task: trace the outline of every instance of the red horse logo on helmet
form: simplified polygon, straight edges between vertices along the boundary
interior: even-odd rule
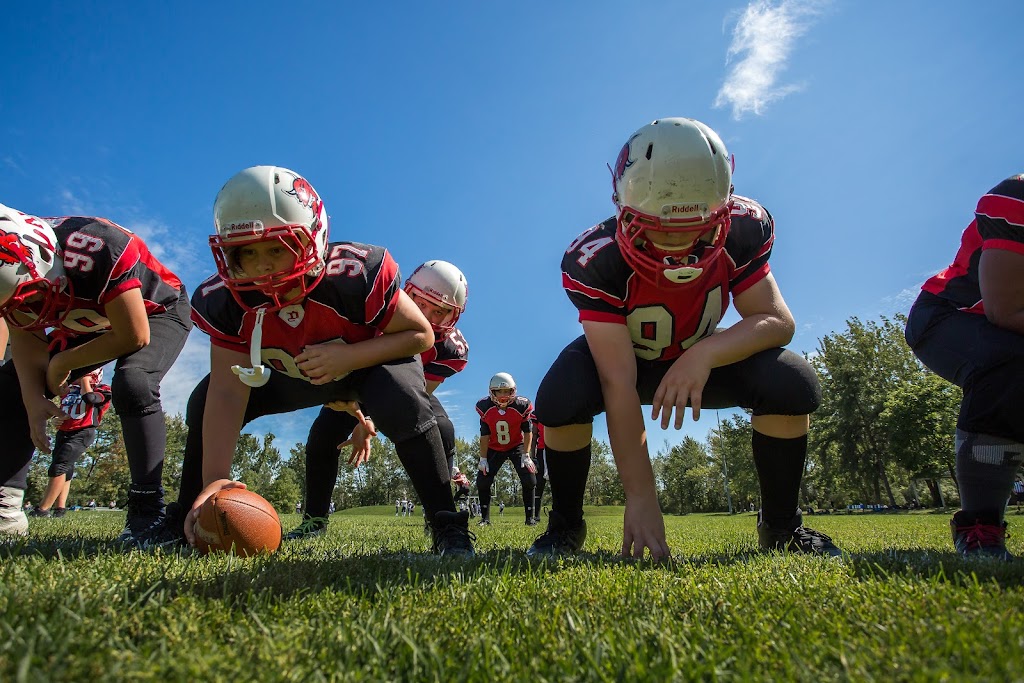
[[[293,182],[292,190],[286,191],[287,194],[295,196],[300,204],[309,208],[313,211],[316,216],[319,216],[322,204],[320,199],[316,192],[308,181],[301,177],[296,176]]]
[[[0,229],[0,264],[7,264],[20,265],[26,262],[26,257],[31,263],[31,256],[16,234],[8,233]]]
[[[630,167],[636,161],[630,158],[630,143],[640,134],[633,134],[622,148],[616,160],[614,168],[612,170],[613,176],[616,181],[622,178],[626,169]]]

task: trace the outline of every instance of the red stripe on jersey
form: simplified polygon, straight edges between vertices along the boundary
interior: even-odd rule
[[[244,340],[237,336],[230,336],[221,332],[212,324],[207,320],[193,307],[190,316],[194,324],[198,327],[211,338],[211,343],[232,350],[238,350],[247,351],[247,344]]]
[[[562,272],[562,285],[565,290],[578,293],[591,298],[601,300],[611,305],[622,308],[625,306],[625,302],[621,299],[601,290],[590,287],[570,277],[567,273]]]
[[[393,294],[390,300],[386,300],[389,292],[397,292],[398,288],[394,287],[399,271],[398,265],[385,248],[381,265],[366,301],[365,314],[365,320],[369,323],[377,318],[386,307],[386,311],[378,326],[379,330],[385,328],[396,310],[399,298],[397,294]]]
[[[770,265],[766,262],[763,266],[752,272],[744,279],[732,287],[731,291],[734,298],[762,280],[770,273]]]
[[[977,227],[977,221],[973,220],[964,231],[961,238],[961,245],[951,265],[928,280],[923,284],[922,289],[930,293],[941,296],[950,282],[967,275],[969,271],[972,254],[982,246],[982,239]]]
[[[982,248],[984,250],[993,249],[1009,251],[1024,255],[1024,243],[1018,242],[1012,240],[998,239],[992,239],[983,241]]]
[[[467,360],[451,359],[453,360],[445,360],[441,361],[437,360],[432,361],[432,364],[446,367],[452,370],[451,374],[455,374],[462,371],[467,366]],[[442,382],[451,375],[443,376],[430,373],[425,371],[424,375],[427,380]]]
[[[115,280],[123,276],[130,270],[140,261],[141,257],[140,240],[135,236],[131,234],[128,243],[116,262],[112,266],[108,281]],[[121,228],[115,224],[110,224],[114,227]]]
[[[101,299],[101,303],[105,305],[118,296],[123,293],[135,289],[141,289],[142,285],[140,280],[133,278],[123,282],[116,287],[104,293]],[[150,313],[154,312],[155,303],[147,301],[147,312]],[[163,307],[156,307],[155,310],[160,311],[164,310]]]
[[[1024,227],[1024,201],[1006,196],[989,194],[982,197],[978,204],[976,213],[993,218],[1004,220],[1011,224]]]
[[[619,324],[626,324],[626,316],[589,310],[580,310],[579,317],[580,322],[586,321],[601,322]]]

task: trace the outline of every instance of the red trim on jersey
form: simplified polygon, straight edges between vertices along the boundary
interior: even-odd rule
[[[601,300],[609,304],[620,308],[626,306],[624,301],[601,290],[590,287],[570,277],[567,273],[562,272],[562,285],[564,289],[578,293],[591,298]]]
[[[1010,251],[1015,253],[1024,255],[1024,243],[1003,239],[992,239],[986,240],[982,243],[982,250],[994,249]]]
[[[128,243],[116,262],[112,265],[110,274],[108,279],[108,283],[123,276],[135,266],[141,259],[142,255],[138,238],[130,234]],[[115,225],[112,227],[121,227]]]
[[[1010,197],[989,194],[982,197],[978,204],[976,213],[993,218],[1005,220],[1013,225],[1024,226],[1024,201]]]
[[[201,315],[194,307],[190,316],[194,324],[210,337],[212,343],[225,349],[248,352],[248,344],[238,336],[229,336],[221,332]]]
[[[626,324],[626,317],[621,315],[589,310],[580,310],[579,317],[580,322],[586,321],[601,322],[620,324]]]
[[[731,288],[733,297],[737,296],[764,279],[770,273],[770,265],[766,262],[764,265],[751,273],[743,280],[739,283]]]
[[[125,292],[135,289],[141,289],[142,285],[140,279],[132,278],[120,284],[114,288],[105,292],[101,299],[100,303],[105,305],[113,299]],[[152,302],[147,302],[147,311],[152,312],[149,306],[154,305]]]
[[[468,360],[454,359],[440,361],[436,359],[430,363],[443,366],[452,370],[454,374],[462,371],[467,366]],[[425,371],[424,375],[426,380],[443,382],[449,377],[432,374]]]
[[[386,312],[377,327],[382,330],[388,325],[397,308],[399,295],[393,286],[398,276],[399,269],[397,264],[388,251],[384,249],[384,253],[379,271],[366,300],[365,313],[365,319],[368,324],[379,316],[381,311],[387,307]],[[390,290],[393,294],[390,301],[385,300]]]

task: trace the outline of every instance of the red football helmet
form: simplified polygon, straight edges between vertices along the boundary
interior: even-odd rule
[[[310,183],[298,174],[285,168],[272,166],[257,166],[243,170],[231,178],[219,192],[214,205],[214,220],[217,233],[211,236],[209,241],[220,275],[238,303],[245,309],[261,307],[271,311],[296,303],[317,285],[324,274],[328,237],[328,217],[324,204]],[[247,276],[240,269],[238,259],[238,248],[264,241],[277,241],[296,256],[294,264],[290,269],[257,276]],[[258,291],[271,299],[271,306],[260,304],[255,307],[243,301],[241,294],[247,291]],[[294,290],[298,290],[297,294],[287,295]]]
[[[73,293],[70,281],[65,276],[57,239],[50,225],[41,219],[0,204],[0,316],[6,319],[12,326],[27,330],[36,330],[59,326],[72,308]],[[24,316],[13,316],[14,311],[22,312]]]
[[[670,287],[688,284],[699,278],[705,269],[723,250],[730,223],[733,162],[719,136],[702,122],[684,118],[667,118],[654,121],[635,132],[621,150],[613,170],[613,198],[618,208],[616,237],[623,257],[637,274],[658,287]]]

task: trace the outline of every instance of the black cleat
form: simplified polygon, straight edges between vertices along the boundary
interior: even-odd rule
[[[843,553],[833,542],[831,538],[824,533],[802,526],[802,514],[796,514],[788,524],[777,527],[771,527],[762,518],[760,513],[757,528],[760,548],[764,551],[778,551],[820,555],[832,557],[840,557]]]
[[[527,555],[533,557],[554,557],[567,554],[573,554],[581,550],[587,536],[587,526],[585,521],[581,518],[577,524],[571,524],[558,513],[552,510],[549,514],[548,528],[531,546],[527,551]]]
[[[64,517],[67,512],[67,508],[63,507],[53,507],[52,510],[52,516],[56,518]]]
[[[539,521],[537,518],[532,517],[527,519],[526,518],[525,525],[528,526],[534,526],[538,525]]]
[[[490,526],[491,524],[489,520],[490,519],[482,519],[476,524],[479,526]]]
[[[966,558],[981,557],[990,557],[1010,562],[1016,558],[1006,548],[1005,544],[1007,523],[996,518],[973,514],[961,510],[956,513],[950,521],[950,526],[954,545],[957,552]]]
[[[295,540],[322,535],[326,530],[327,525],[329,521],[327,517],[305,517],[298,527],[289,532],[284,536],[284,540]]]
[[[468,512],[452,512],[443,510],[435,513],[431,529],[432,539],[432,551],[443,557],[460,557],[469,558],[474,556],[473,542],[476,537],[468,528]]]
[[[48,509],[44,510],[35,506],[28,514],[29,517],[38,518],[47,518],[51,517],[51,511]]]

